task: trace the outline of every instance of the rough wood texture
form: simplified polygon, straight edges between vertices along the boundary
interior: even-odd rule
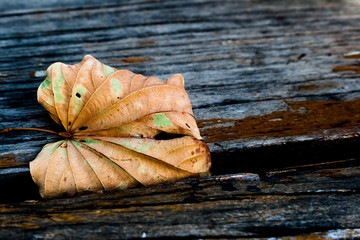
[[[59,129],[51,120],[46,112],[36,101],[36,89],[43,79],[37,76],[53,62],[59,61],[71,64],[77,62],[86,54],[91,54],[107,64],[149,76],[153,75],[164,79],[175,73],[182,73],[202,133],[212,152],[214,177],[198,180],[189,180],[178,184],[138,189],[126,192],[38,202],[39,196],[28,172],[28,162],[35,158],[43,145],[59,138],[44,133],[28,132],[15,132],[0,136],[0,159],[1,221],[0,238],[67,238],[74,235],[83,238],[119,237],[130,238],[151,237],[259,237],[297,235],[304,238],[318,236],[358,237],[360,212],[356,207],[359,203],[359,157],[360,111],[359,54],[348,54],[359,49],[359,2],[354,0],[334,1],[328,0],[306,1],[212,1],[208,0],[176,1],[117,1],[113,0],[91,1],[0,1],[0,129],[8,127],[33,127]],[[244,172],[258,174],[260,179],[242,180],[237,177]]]
[[[188,180],[171,185],[164,185],[111,194],[93,195],[84,197],[46,201],[31,201],[23,203],[0,205],[0,225],[2,229],[0,235],[7,236],[11,234],[15,237],[32,238],[53,237],[61,239],[67,239],[74,236],[81,238],[99,239],[108,238],[140,238],[145,236],[150,238],[169,237],[199,237],[203,238],[212,237],[262,237],[292,235],[306,232],[342,228],[356,228],[360,225],[358,210],[355,206],[360,205],[359,190],[359,180],[360,167],[317,170],[296,176],[283,178],[278,176],[275,172],[269,173],[268,181],[262,181],[254,174],[239,174],[196,180]]]

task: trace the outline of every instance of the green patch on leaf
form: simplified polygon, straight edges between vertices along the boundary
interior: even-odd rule
[[[125,132],[125,131],[129,131],[130,128],[127,126],[119,126],[118,129]]]
[[[159,113],[155,115],[153,119],[154,123],[155,126],[162,127],[167,127],[172,125],[172,121],[169,118],[168,119],[164,113]]]
[[[121,142],[121,145],[125,147],[133,150],[138,152],[145,153],[153,146],[157,143],[152,141],[146,142],[143,140],[135,139],[133,140],[125,140]]]
[[[89,145],[98,143],[98,141],[96,140],[90,139],[86,139],[85,142],[85,144]]]
[[[47,89],[49,89],[51,85],[50,78],[50,76],[47,76],[45,80],[42,82],[40,86],[42,90]]]
[[[80,143],[76,141],[72,141],[72,144],[78,148],[81,148],[82,147]]]
[[[77,84],[75,89],[76,93],[80,94],[80,96],[84,96],[87,92],[87,91],[86,87],[80,84]]]
[[[103,68],[106,75],[108,76],[113,74],[114,72],[113,68],[110,67],[104,64],[103,66],[105,66]]]
[[[116,189],[123,190],[127,189],[128,185],[126,182],[121,182],[116,188]]]
[[[79,113],[81,109],[83,96],[87,93],[88,89],[87,91],[86,87],[80,84],[78,84],[73,91],[74,95],[73,98],[75,103],[73,108],[72,111],[75,114]],[[79,96],[81,97],[78,97]]]
[[[56,102],[63,102],[65,99],[64,95],[63,97],[64,92],[63,91],[63,87],[65,83],[65,79],[61,69],[61,63],[57,63],[53,65],[53,69],[52,70],[54,74],[55,72],[55,76],[53,80],[53,87],[54,97]]]
[[[51,153],[55,151],[59,146],[60,145],[64,142],[64,140],[60,140],[62,141],[59,141],[54,144],[47,144],[43,147],[42,152],[43,150],[46,151],[47,153]]]
[[[139,152],[146,153],[154,144],[154,142],[148,142],[144,144],[138,149]]]
[[[114,78],[110,80],[111,86],[112,84],[112,89],[113,93],[117,96],[121,96],[122,94],[122,92],[123,88],[121,83],[118,79]]]

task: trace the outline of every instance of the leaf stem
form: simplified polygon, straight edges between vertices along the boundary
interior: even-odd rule
[[[6,133],[10,131],[17,130],[25,130],[40,131],[49,133],[57,135],[68,138],[72,137],[72,134],[68,132],[56,132],[51,130],[36,128],[7,128],[0,130],[0,134],[2,133]]]

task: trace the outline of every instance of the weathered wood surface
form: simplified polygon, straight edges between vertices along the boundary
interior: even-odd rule
[[[58,139],[45,133],[15,132],[0,136],[0,159],[1,223],[0,238],[43,238],[76,236],[99,238],[105,234],[110,237],[138,238],[143,236],[152,237],[259,237],[309,234],[313,236],[327,235],[331,229],[350,236],[358,234],[360,212],[357,208],[359,195],[359,180],[357,176],[359,163],[360,105],[359,61],[356,54],[345,58],[343,55],[360,49],[359,1],[264,1],[121,1],[108,0],[96,1],[8,1],[0,0],[0,129],[8,127],[34,127],[59,129],[36,101],[36,89],[43,79],[35,76],[53,62],[76,63],[87,53],[114,67],[129,69],[134,72],[165,79],[174,73],[182,73],[201,131],[212,152],[214,177],[170,185],[132,190],[127,192],[48,201],[15,203],[24,200],[39,200],[37,190],[30,178],[27,165],[36,155],[43,145]],[[245,182],[235,177],[244,172],[258,174],[261,180]],[[225,184],[218,178],[232,173]]]
[[[52,238],[67,239],[75,236],[82,239],[125,238],[140,238],[145,236],[149,238],[174,237],[199,237],[203,238],[226,237],[265,237],[291,235],[318,230],[340,229],[345,228],[358,229],[360,222],[357,207],[360,203],[359,192],[360,177],[359,179],[360,167],[353,167],[310,171],[297,176],[290,177],[283,177],[276,172],[268,173],[267,181],[261,181],[256,174],[239,174],[188,180],[174,184],[130,190],[124,192],[48,201],[31,201],[19,203],[0,205],[0,227],[0,236],[7,236],[36,239],[41,238]]]

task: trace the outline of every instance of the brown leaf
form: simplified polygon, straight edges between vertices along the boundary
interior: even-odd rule
[[[49,112],[52,119],[63,126],[72,138],[46,145],[36,158],[30,165],[31,176],[39,187],[41,195],[46,198],[103,190],[124,189],[134,187],[138,185],[149,185],[174,181],[187,177],[207,174],[210,167],[210,153],[207,145],[200,141],[201,137],[194,117],[189,99],[184,88],[184,79],[179,73],[164,81],[154,77],[147,77],[124,70],[117,70],[101,63],[88,54],[78,65],[68,65],[61,63],[54,63],[47,70],[47,76],[38,89],[38,100]],[[167,140],[154,139],[164,132],[171,134],[179,134],[183,136]]]

